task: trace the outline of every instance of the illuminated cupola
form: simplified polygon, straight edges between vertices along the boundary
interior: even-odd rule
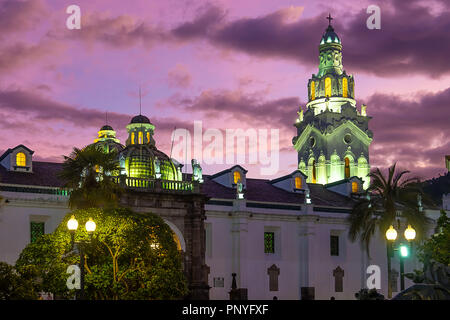
[[[108,125],[104,125],[98,132],[98,136],[99,137],[94,140],[94,145],[99,146],[104,152],[108,153],[113,150],[117,150],[119,152],[123,149],[123,145],[120,144],[120,140],[116,138],[116,133],[112,127]]]
[[[154,131],[155,127],[146,116],[140,115],[136,115],[138,116],[133,117],[130,123],[126,127],[129,135],[126,141],[126,145],[133,145],[137,144],[141,145],[146,144],[155,145],[155,142],[153,138]]]
[[[171,158],[156,148],[155,141],[153,137],[155,127],[146,116],[140,115],[136,115],[126,127],[128,134],[128,138],[126,141],[126,146],[119,156],[120,164],[127,176],[133,178],[153,179],[172,180],[181,180],[181,168],[178,168],[180,164],[175,165]]]
[[[352,75],[348,75],[343,68],[342,61],[342,44],[340,39],[331,25],[331,17],[329,17],[330,21],[329,25],[322,36],[319,46],[319,69],[317,74],[312,76],[308,83],[308,101],[307,108],[311,108],[317,114],[328,110],[340,113],[342,105],[348,103],[354,107],[356,107],[354,87],[354,79]]]
[[[364,189],[368,188],[369,182],[367,175],[370,171],[368,151],[373,135],[367,126],[371,117],[367,116],[367,107],[362,104],[360,113],[356,107],[354,81],[353,76],[347,74],[342,65],[342,42],[331,24],[332,16],[328,16],[329,24],[322,36],[319,45],[319,69],[317,74],[313,74],[308,83],[308,102],[306,106],[306,111],[300,108],[297,119],[294,125],[297,129],[297,135],[293,140],[294,146],[298,153],[298,168],[308,177],[306,182],[311,183],[326,184],[355,176],[359,177],[364,180]]]

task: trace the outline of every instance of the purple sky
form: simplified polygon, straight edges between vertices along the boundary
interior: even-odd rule
[[[374,137],[370,150],[371,166],[385,168],[395,162],[425,179],[445,172],[444,155],[450,153],[450,0],[343,1],[227,0],[210,1],[190,0],[77,1],[73,0],[0,0],[0,152],[22,143],[35,151],[34,159],[61,162],[61,155],[69,154],[73,146],[80,147],[92,143],[108,112],[108,123],[117,131],[119,139],[124,143],[126,139],[125,125],[139,112],[138,86],[142,87],[142,111],[156,126],[155,138],[158,148],[169,154],[171,147],[170,135],[174,127],[192,128],[194,121],[202,120],[204,128],[280,129],[280,170],[274,177],[292,172],[297,167],[297,157],[291,139],[296,133],[293,125],[300,105],[305,106],[308,80],[318,67],[318,43],[328,23],[325,18],[330,12],[334,18],[333,24],[343,43],[343,65],[348,74],[354,74],[357,105],[366,104]],[[67,30],[66,25],[66,8],[74,3],[81,7],[81,30]],[[367,8],[371,3],[381,7],[381,30],[370,30],[366,28]],[[250,177],[261,177],[258,165],[244,164]],[[203,165],[204,173],[212,173],[231,165]]]

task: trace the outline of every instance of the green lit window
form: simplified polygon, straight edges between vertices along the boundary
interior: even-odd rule
[[[30,238],[31,243],[34,243],[37,239],[39,237],[45,234],[45,226],[44,222],[31,222],[30,225]]]
[[[127,158],[129,165],[129,175],[130,177],[139,178],[151,178],[153,175],[153,166],[152,162],[148,156],[132,155],[128,160]]]
[[[335,235],[331,235],[330,238],[330,255],[333,256],[339,256],[339,236]]]
[[[267,253],[275,253],[275,236],[274,232],[264,232],[264,252]]]

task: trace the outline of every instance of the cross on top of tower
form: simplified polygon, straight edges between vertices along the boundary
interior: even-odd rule
[[[330,20],[329,21],[329,27],[331,24],[331,20],[333,20],[333,17],[332,19],[330,12],[329,15],[326,19]]]

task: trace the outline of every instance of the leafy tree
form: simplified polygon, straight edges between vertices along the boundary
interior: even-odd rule
[[[0,262],[0,300],[25,300],[38,299],[38,294],[36,290],[33,279],[36,274],[34,267],[30,268],[23,268],[21,273],[17,272],[17,270],[12,266],[4,262]]]
[[[79,222],[79,227],[75,234],[75,242],[82,248],[85,255],[85,296],[89,299],[176,299],[181,298],[187,294],[187,286],[185,277],[182,270],[180,257],[171,230],[160,217],[153,214],[141,214],[135,213],[128,209],[80,209],[68,214],[57,228],[54,233],[45,235],[26,247],[21,254],[17,262],[18,269],[36,264],[42,280],[41,291],[51,292],[61,297],[71,297],[75,292],[67,290],[66,283],[68,276],[66,272],[68,265],[79,263],[80,259],[79,254],[72,254],[71,235],[66,226],[70,218],[73,214]],[[97,228],[91,240],[83,226],[91,218],[96,222]]]
[[[116,150],[106,153],[101,150],[94,145],[90,145],[82,149],[74,148],[70,156],[64,156],[65,159],[62,171],[59,175],[65,182],[66,187],[72,189],[69,200],[69,204],[70,208],[113,207],[117,206],[120,196],[123,191],[119,184],[114,182],[112,176],[117,176],[120,171],[119,165],[117,160],[118,155]]]
[[[445,265],[450,266],[450,218],[448,218],[445,211],[441,209],[441,215],[437,221],[437,225],[435,229],[435,234],[429,239],[424,242],[417,250],[419,259],[422,263],[426,264],[433,260],[441,263]]]

